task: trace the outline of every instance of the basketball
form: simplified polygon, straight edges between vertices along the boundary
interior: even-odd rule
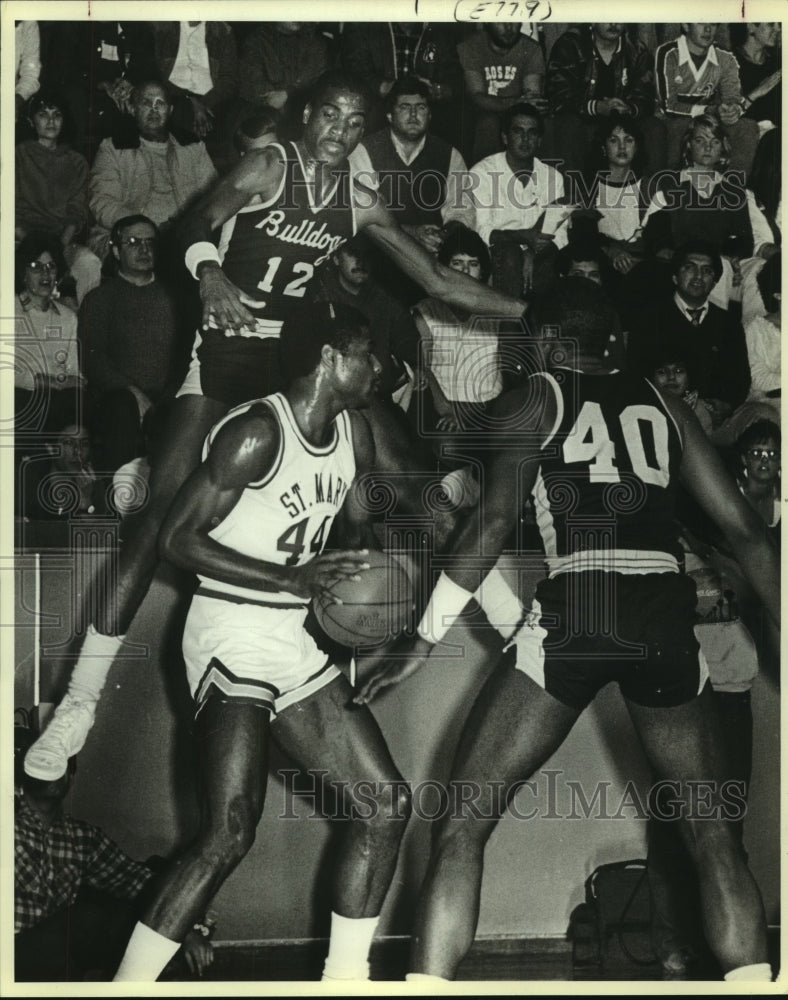
[[[323,631],[334,641],[351,648],[362,646],[377,645],[398,635],[408,622],[414,603],[409,574],[395,558],[377,550],[370,550],[367,560],[371,568],[360,572],[358,581],[347,579],[335,584],[331,591],[344,602],[339,605],[317,597],[313,602],[314,613]]]

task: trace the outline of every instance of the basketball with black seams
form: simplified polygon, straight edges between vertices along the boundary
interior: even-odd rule
[[[360,571],[358,580],[344,579],[331,587],[331,592],[342,600],[341,604],[333,603],[327,598],[314,598],[313,609],[318,622],[325,633],[333,640],[350,648],[378,645],[395,637],[403,630],[410,620],[414,605],[413,589],[408,572],[395,557],[376,550],[370,550],[366,561],[369,565],[368,569]]]

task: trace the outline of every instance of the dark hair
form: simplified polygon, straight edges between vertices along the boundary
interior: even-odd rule
[[[766,132],[758,143],[749,177],[748,186],[753,192],[758,203],[764,208],[768,220],[772,226],[775,222],[781,194],[781,128],[775,128]]]
[[[642,131],[636,121],[630,117],[615,113],[609,116],[600,118],[596,134],[596,154],[594,160],[596,173],[600,173],[608,169],[609,164],[603,148],[608,138],[612,135],[616,128],[620,128],[634,139],[636,144],[635,153],[630,168],[636,179],[642,177],[645,171],[646,162],[645,141]]]
[[[781,430],[777,423],[771,420],[764,418],[749,424],[736,440],[734,447],[737,454],[741,454],[749,448],[770,438],[774,440],[778,451],[781,447]]]
[[[660,342],[648,351],[649,367],[650,371],[648,377],[653,379],[656,369],[670,363],[683,365],[687,373],[688,389],[693,389],[698,383],[698,374],[695,364],[690,360],[691,354],[678,338],[669,338],[664,342]]]
[[[68,104],[63,98],[61,93],[53,89],[40,90],[29,98],[26,110],[26,115],[33,128],[33,136],[36,131],[32,125],[33,116],[43,108],[55,108],[60,111],[63,121],[61,132],[57,140],[58,144],[70,141],[74,133],[74,125]]]
[[[773,313],[779,308],[780,304],[775,298],[775,294],[781,294],[781,251],[768,259],[758,272],[756,280],[767,313]]]
[[[286,320],[282,328],[280,338],[280,360],[288,382],[310,375],[319,364],[323,347],[329,345],[342,353],[346,352],[352,342],[369,335],[369,319],[357,309],[344,304],[319,301],[302,303],[294,316]]]
[[[112,228],[109,241],[111,245],[116,247],[120,245],[120,240],[125,230],[138,223],[144,223],[153,227],[155,238],[159,235],[158,228],[152,220],[143,214],[133,214],[122,218],[116,221]]]
[[[575,240],[570,239],[567,243],[558,253],[556,257],[556,267],[558,274],[562,277],[567,277],[572,264],[581,261],[594,261],[599,265],[600,276],[603,280],[606,276],[606,268],[607,258],[601,248],[599,240],[588,237]]]
[[[723,268],[721,256],[714,244],[709,241],[701,239],[693,239],[687,241],[678,247],[672,259],[672,274],[676,276],[690,254],[702,254],[711,258],[714,270],[715,282],[719,280],[722,275]]]
[[[248,149],[247,141],[254,140],[269,132],[277,133],[282,119],[281,115],[277,109],[266,105],[262,105],[241,121],[236,130],[233,137],[233,145],[237,151],[244,152]]]
[[[394,83],[385,99],[385,109],[387,113],[392,111],[398,97],[405,95],[411,95],[416,94],[424,98],[428,105],[431,105],[431,95],[429,87],[421,80],[415,76],[406,74],[397,78]]]
[[[29,264],[38,259],[42,253],[49,252],[52,257],[56,267],[56,280],[60,280],[65,274],[67,269],[60,240],[52,234],[39,231],[30,231],[21,241],[15,252],[15,292],[19,293],[25,288],[24,281],[25,271]]]
[[[368,85],[364,79],[343,69],[331,69],[322,74],[315,82],[311,88],[306,103],[312,107],[316,107],[324,97],[327,91],[334,89],[360,94],[364,102],[365,112],[369,110],[373,99]]]
[[[445,231],[446,235],[437,255],[438,262],[448,265],[452,257],[459,253],[466,254],[479,260],[481,281],[487,284],[491,271],[491,260],[488,247],[478,233],[461,223],[456,222],[447,224]]]
[[[555,329],[557,338],[564,340],[576,340],[583,349],[601,358],[607,346],[615,321],[614,310],[608,298],[599,286],[583,278],[568,277],[535,301],[529,313],[529,321],[539,338],[539,331],[546,327]]]
[[[519,115],[524,115],[533,118],[537,125],[537,131],[541,137],[544,133],[544,118],[540,111],[530,103],[523,101],[511,106],[504,111],[501,121],[501,132],[504,134],[508,133],[514,119]]]

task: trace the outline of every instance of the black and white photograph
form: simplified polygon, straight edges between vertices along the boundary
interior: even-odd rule
[[[697,0],[698,23],[678,23],[687,5],[553,0],[420,0],[76,2],[10,1],[2,5],[0,216],[1,651],[0,994],[4,996],[394,995],[784,992],[781,949],[781,447],[782,6],[770,0]],[[654,22],[585,22],[592,11]]]

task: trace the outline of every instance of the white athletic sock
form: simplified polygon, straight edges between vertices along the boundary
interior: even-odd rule
[[[76,664],[69,680],[68,693],[81,700],[98,701],[115,657],[126,636],[107,636],[100,633],[91,625],[86,635]]]
[[[372,940],[379,920],[379,916],[368,918],[347,918],[332,911],[329,948],[323,971],[322,980],[369,980],[368,958]]]
[[[135,926],[121,962],[113,981],[144,982],[155,982],[168,963],[180,948],[180,943],[170,940],[139,921]]]
[[[474,595],[491,625],[496,628],[505,640],[511,638],[524,616],[524,607],[509,585],[501,572],[496,565],[483,581],[480,587]]]
[[[743,981],[772,982],[772,977],[771,967],[769,963],[759,963],[740,967],[731,970],[723,976],[725,981]]]
[[[418,973],[407,973],[405,979],[409,982],[436,983],[447,983],[452,981],[442,977],[433,975]]]

